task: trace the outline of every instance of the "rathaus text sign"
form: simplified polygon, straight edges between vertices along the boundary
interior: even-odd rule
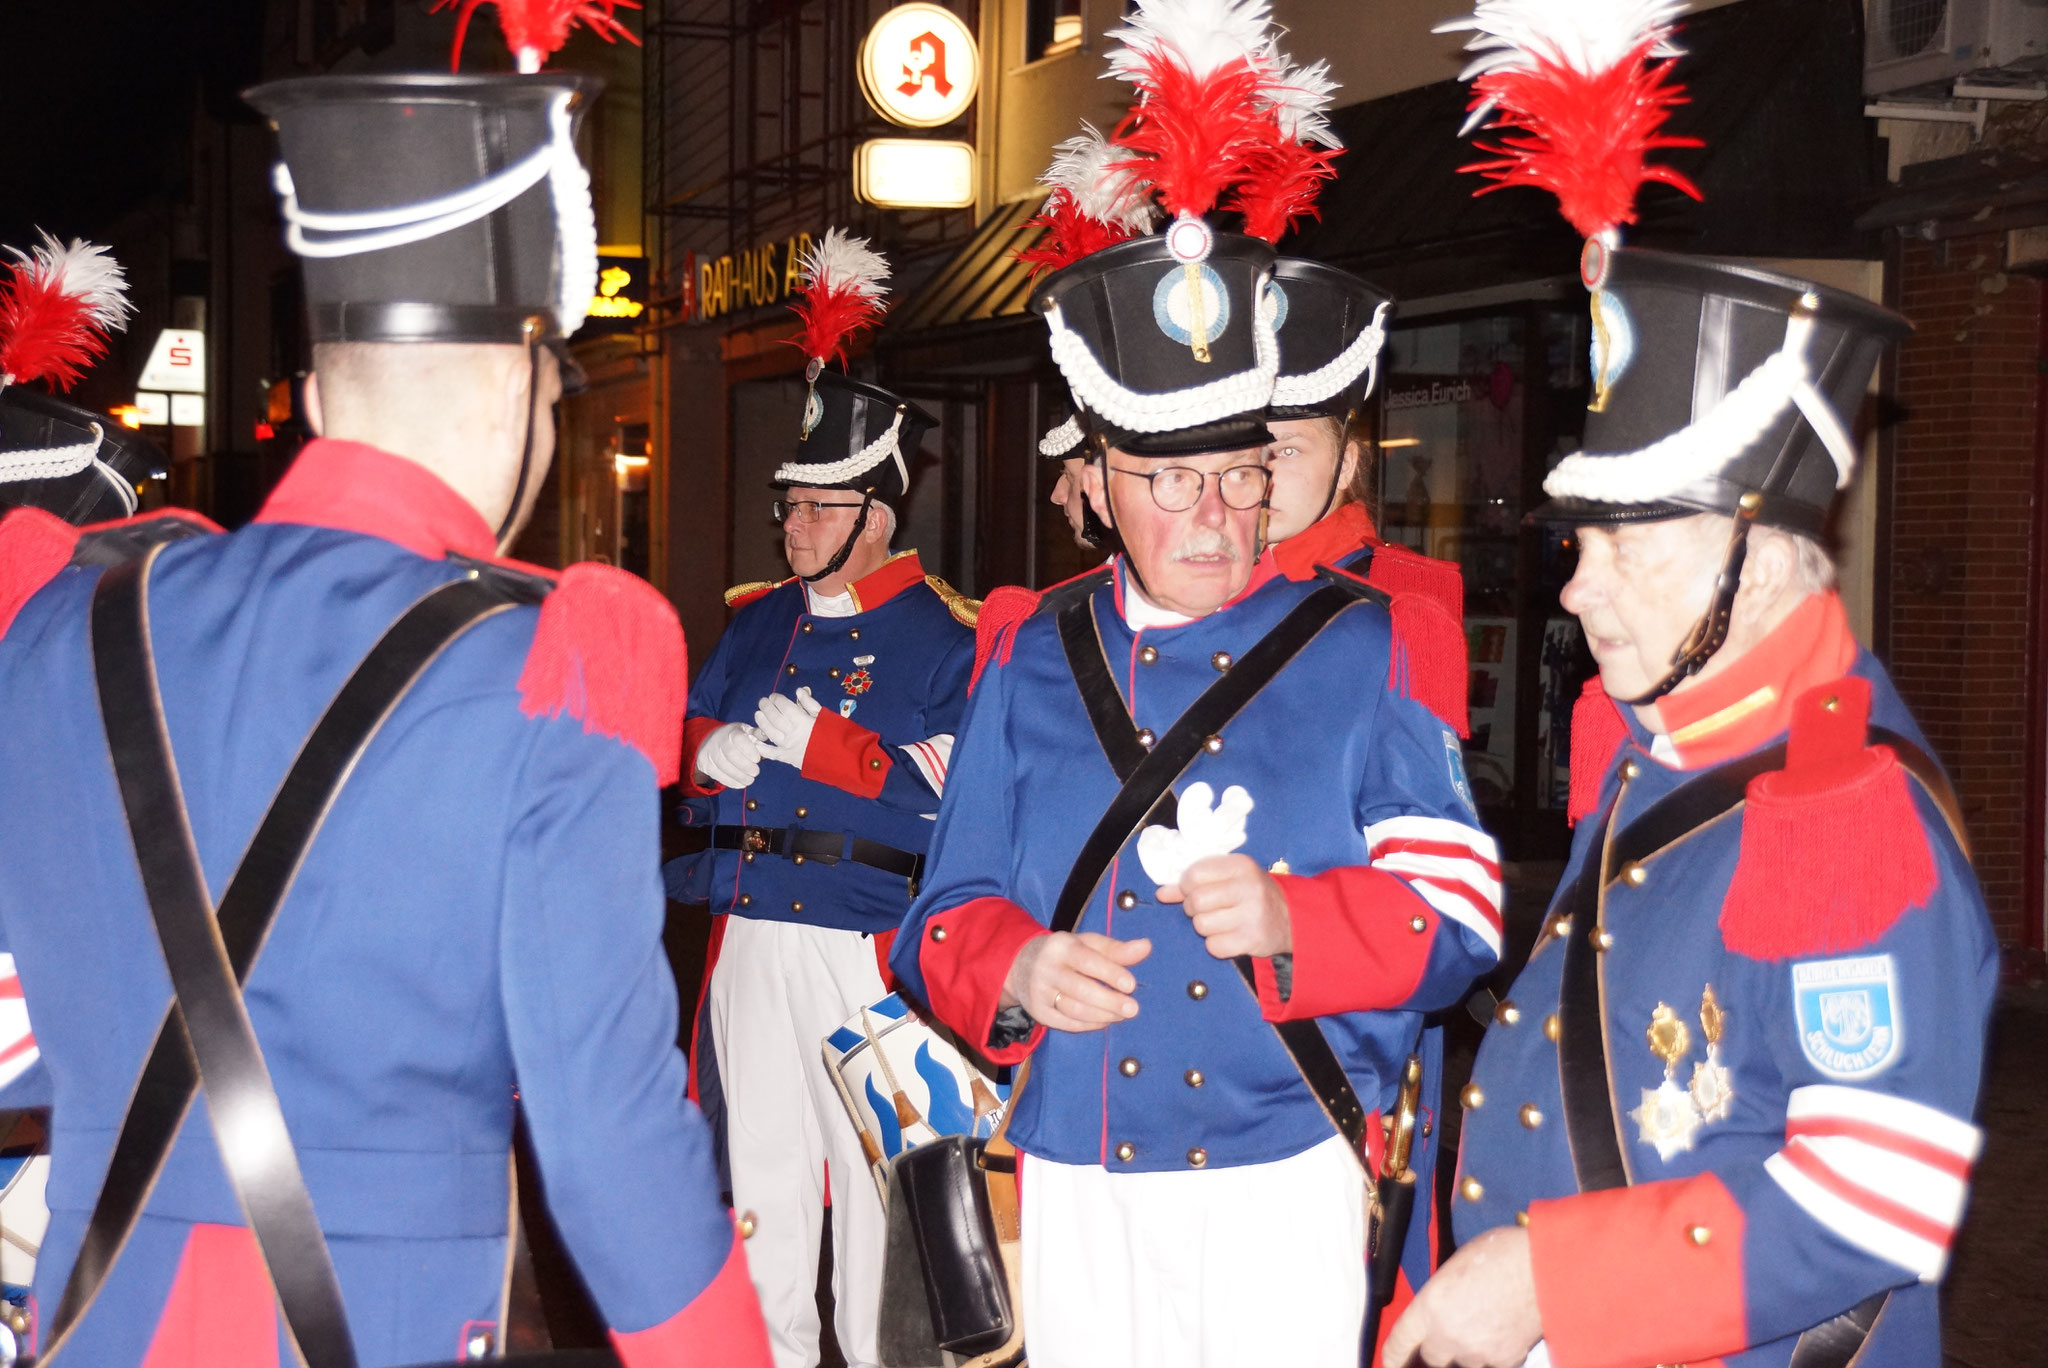
[[[707,321],[735,312],[781,303],[798,293],[804,285],[802,263],[813,242],[812,234],[803,231],[781,239],[770,239],[748,249],[711,258],[698,258],[693,251],[685,259],[685,295],[682,312],[686,321]]]

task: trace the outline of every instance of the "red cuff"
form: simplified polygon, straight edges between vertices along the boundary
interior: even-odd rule
[[[711,796],[723,791],[724,786],[708,779],[701,787],[697,781],[696,758],[699,750],[708,736],[725,724],[715,718],[703,716],[689,716],[685,722],[683,732],[681,790],[687,796],[698,797]]]
[[[930,917],[922,928],[918,959],[931,1009],[995,1065],[1020,1063],[1041,1040],[1046,1028],[1037,1024],[1025,1041],[999,1049],[988,1045],[1008,971],[1027,942],[1050,933],[1019,905],[998,897],[981,897]]]
[[[1743,1273],[1744,1213],[1717,1176],[1706,1173],[1690,1179],[1659,1181],[1530,1205],[1530,1247],[1543,1330],[1556,1368],[1639,1368],[1642,1364],[1698,1362],[1741,1349],[1747,1342]]]
[[[840,716],[836,711],[821,710],[816,716],[801,771],[804,778],[828,784],[863,798],[874,798],[880,795],[892,763],[881,743],[879,735]]]
[[[1394,1008],[1407,1001],[1421,984],[1440,917],[1397,876],[1368,866],[1346,866],[1312,876],[1276,875],[1288,905],[1294,969],[1290,997],[1280,1001],[1268,959],[1255,961],[1262,1013],[1268,1021],[1296,1020],[1344,1012]]]
[[[635,1332],[610,1331],[610,1338],[623,1368],[771,1368],[773,1361],[761,1309],[749,1275],[743,1242],[735,1231],[731,1253],[714,1279],[679,1312],[654,1327]]]

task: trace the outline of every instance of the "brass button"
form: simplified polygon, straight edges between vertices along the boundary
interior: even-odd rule
[[[1428,928],[1428,920],[1421,914],[1416,914],[1411,917],[1409,924],[1411,931],[1419,934],[1425,932]]]
[[[756,852],[750,851],[743,852],[743,862],[750,863],[754,862],[756,856]]]
[[[1228,652],[1218,651],[1211,656],[1211,665],[1219,672],[1227,671],[1234,663],[1233,658]]]
[[[877,770],[882,767],[882,760],[878,757],[868,759],[868,768]]]
[[[1515,1218],[1517,1225],[1525,1228],[1529,1226],[1530,1222],[1529,1214],[1525,1209],[1517,1212]]]
[[[854,628],[849,632],[850,639],[856,641],[860,639],[861,633],[860,629]]]
[[[1712,1231],[1704,1225],[1694,1224],[1687,1228],[1687,1237],[1695,1246],[1704,1246],[1709,1243],[1712,1237]]]
[[[1605,952],[1611,949],[1614,943],[1614,936],[1602,928],[1596,931],[1591,939],[1596,951]]]
[[[792,676],[798,674],[798,667],[793,663],[785,666],[785,674]]]
[[[1634,887],[1641,887],[1647,881],[1647,870],[1640,862],[1630,861],[1622,868],[1622,877],[1630,885]]]
[[[791,906],[792,911],[799,914],[803,912],[804,908],[804,903],[800,900],[793,900]]]
[[[1187,992],[1191,999],[1199,1001],[1204,999],[1208,995],[1209,989],[1205,982],[1197,980],[1189,983],[1187,987]]]
[[[1211,755],[1219,754],[1224,749],[1224,742],[1220,735],[1210,735],[1203,743],[1204,749]]]
[[[744,801],[746,810],[751,811],[758,809],[758,801],[750,798]]]
[[[1499,1024],[1510,1026],[1517,1024],[1521,1015],[1520,1010],[1511,1000],[1503,999],[1497,1003],[1494,1013],[1494,1020]]]
[[[740,906],[750,906],[753,900],[750,894],[742,894],[739,899]]]
[[[1631,781],[1635,780],[1640,774],[1640,766],[1634,759],[1626,760],[1621,768],[1621,773],[1624,780]]]
[[[1125,890],[1118,893],[1116,897],[1116,906],[1121,910],[1130,910],[1135,907],[1138,900],[1136,894],[1130,890]]]
[[[1572,925],[1571,916],[1561,915],[1554,919],[1552,931],[1553,935],[1560,939],[1568,938],[1571,933]]]
[[[1484,1187],[1475,1177],[1465,1176],[1459,1186],[1459,1192],[1462,1198],[1468,1202],[1476,1203],[1481,1200],[1484,1194]]]
[[[1187,1158],[1190,1165],[1195,1168],[1201,1168],[1205,1166],[1208,1158],[1206,1150],[1199,1146],[1188,1151]]]
[[[1140,649],[1138,657],[1141,663],[1148,665],[1156,663],[1158,656],[1158,652],[1154,647],[1147,645]]]
[[[1119,1062],[1119,1072],[1126,1077],[1134,1077],[1140,1070],[1140,1063],[1133,1057],[1127,1057]]]
[[[1840,704],[1839,696],[1831,695],[1823,700],[1822,706],[1824,710],[1831,713],[1839,710]]]
[[[1149,750],[1155,745],[1156,737],[1151,729],[1145,728],[1137,732],[1137,739],[1142,746]]]
[[[1200,1069],[1188,1069],[1184,1075],[1184,1080],[1188,1086],[1196,1088],[1202,1087],[1206,1079]]]
[[[1433,1134],[1433,1123],[1426,1117],[1422,1120],[1420,1132],[1423,1137],[1427,1138]]]
[[[836,667],[828,669],[828,677],[835,680],[841,678],[841,671]]]
[[[1122,1142],[1115,1147],[1114,1154],[1119,1161],[1129,1162],[1135,1157],[1135,1146],[1129,1142]]]
[[[801,631],[806,634],[813,632],[813,623],[806,621],[801,624]]]
[[[792,863],[796,865],[801,865],[805,863],[806,857],[800,853],[792,856]]]
[[[930,938],[935,943],[943,943],[947,937],[947,928],[943,925],[932,925],[930,932]]]
[[[1525,1128],[1533,1130],[1539,1128],[1543,1121],[1543,1112],[1532,1103],[1526,1103],[1519,1109],[1518,1116]]]
[[[737,1230],[742,1240],[750,1239],[757,1229],[757,1218],[751,1210],[741,1214],[736,1223]]]
[[[1476,1082],[1469,1082],[1460,1093],[1460,1099],[1462,1106],[1468,1110],[1479,1108],[1483,1104],[1485,1095],[1480,1085]]]
[[[808,816],[808,811],[807,807],[800,806],[795,809],[795,817],[802,820]]]
[[[1542,1025],[1542,1032],[1546,1039],[1554,1043],[1559,1039],[1560,1031],[1560,1018],[1556,1012],[1545,1016]]]

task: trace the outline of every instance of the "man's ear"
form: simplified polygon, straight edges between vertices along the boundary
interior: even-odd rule
[[[889,513],[877,516],[871,513],[862,530],[861,540],[871,543],[879,543],[886,547],[893,535],[896,527],[896,516],[892,508]],[[874,506],[878,509],[888,507],[878,500]]]
[[[1760,535],[1754,528],[1748,538],[1740,585],[1733,611],[1750,625],[1759,625],[1773,617],[1775,608],[1791,594],[1797,577],[1797,548],[1791,537],[1766,530]]]
[[[308,426],[316,437],[325,436],[325,423],[318,372],[313,370],[306,375],[302,388],[302,400]]]

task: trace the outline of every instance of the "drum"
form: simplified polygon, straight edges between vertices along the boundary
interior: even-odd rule
[[[906,1150],[950,1134],[987,1139],[1000,1123],[1010,1090],[1006,1070],[996,1071],[959,1044],[957,1037],[919,1016],[899,994],[892,994],[857,1013],[822,1042],[824,1063],[838,1090],[886,1204],[889,1160]]]

